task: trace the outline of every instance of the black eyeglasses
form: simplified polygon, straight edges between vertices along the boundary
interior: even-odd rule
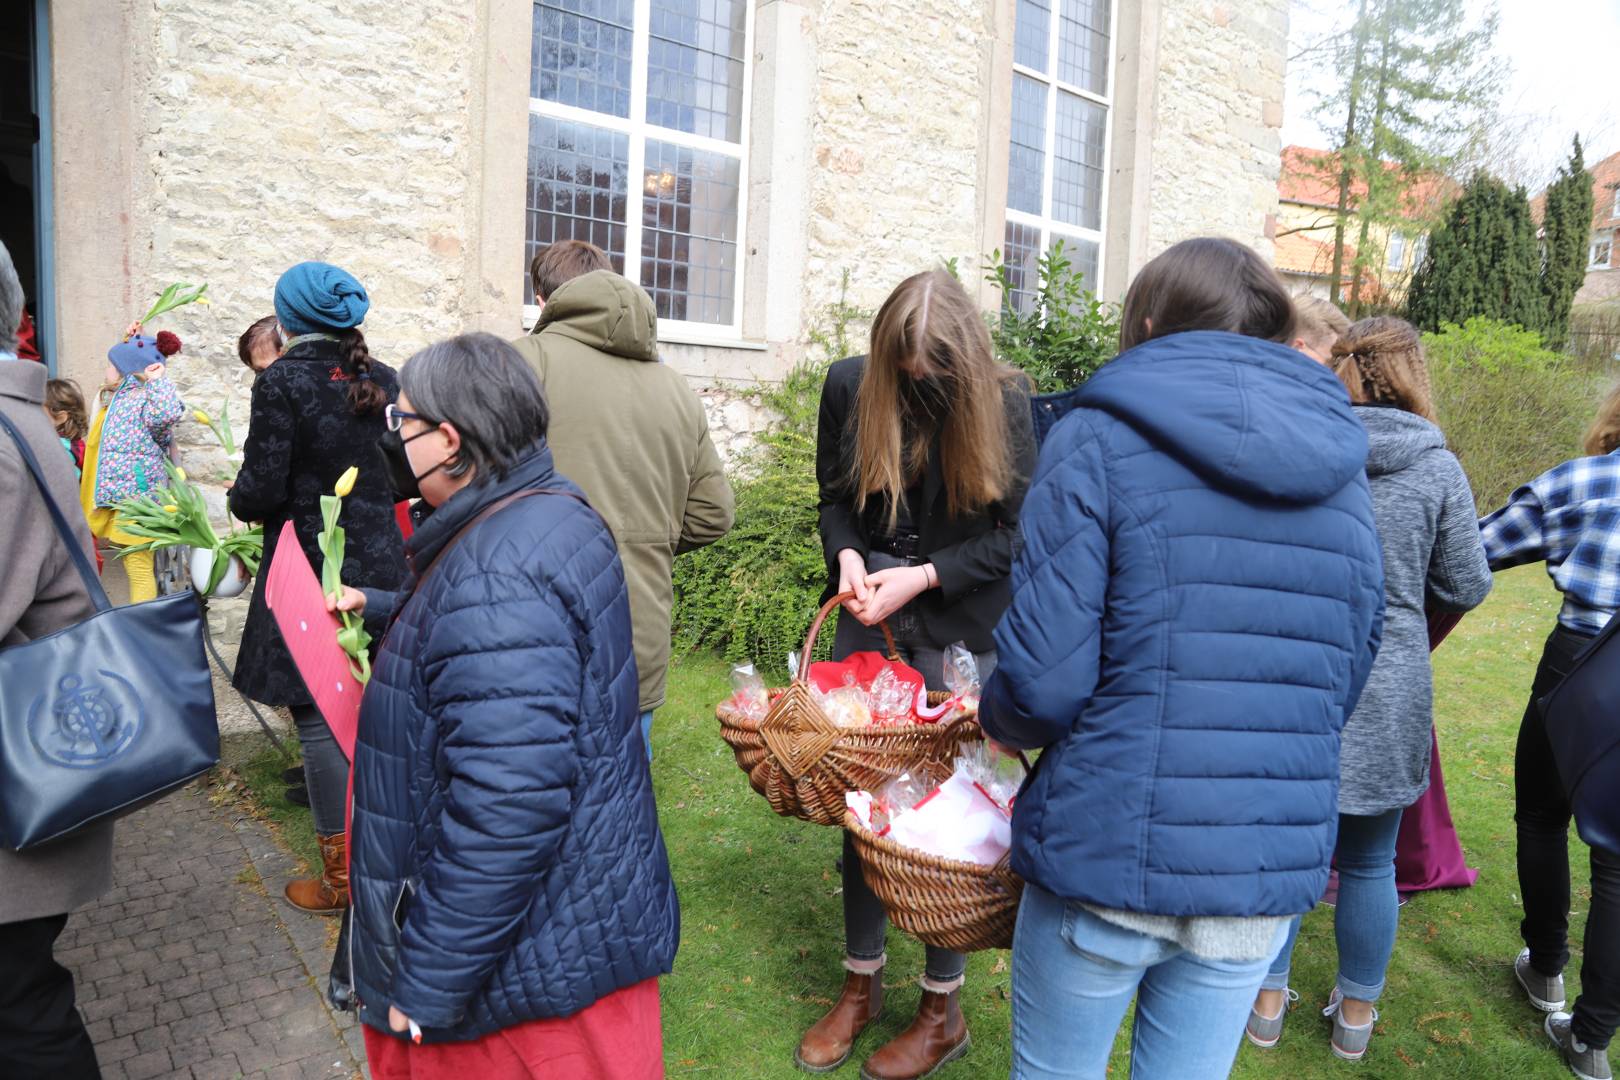
[[[421,414],[401,409],[396,404],[390,403],[385,408],[385,424],[388,431],[397,433],[401,430],[404,421],[408,419],[417,419],[429,424],[435,424],[436,422]]]

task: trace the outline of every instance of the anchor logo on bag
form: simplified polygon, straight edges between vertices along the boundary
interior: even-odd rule
[[[64,675],[58,682],[55,695],[41,694],[30,707],[28,730],[36,750],[48,761],[69,768],[93,768],[104,764],[129,748],[145,723],[144,707],[130,682],[112,671],[99,670],[108,683],[88,682],[77,674]]]

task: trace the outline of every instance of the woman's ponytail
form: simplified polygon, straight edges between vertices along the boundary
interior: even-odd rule
[[[353,412],[357,415],[366,415],[380,411],[387,404],[387,393],[372,379],[372,362],[364,337],[358,327],[343,330],[339,338],[342,369],[350,378],[349,398]]]

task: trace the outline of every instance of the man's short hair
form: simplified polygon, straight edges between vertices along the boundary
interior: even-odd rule
[[[537,300],[544,302],[561,286],[572,279],[597,270],[612,270],[611,260],[601,249],[587,241],[571,239],[552,243],[538,252],[531,263],[531,279]]]

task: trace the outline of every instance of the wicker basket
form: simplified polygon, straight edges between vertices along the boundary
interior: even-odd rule
[[[994,867],[948,859],[911,849],[872,833],[853,813],[846,810],[845,824],[861,861],[864,880],[881,902],[895,925],[927,944],[961,952],[1011,947],[1023,881],[1012,872],[1006,855]]]
[[[722,734],[751,783],[777,813],[824,825],[841,825],[844,820],[846,791],[876,790],[903,771],[922,770],[940,780],[950,773],[959,745],[984,738],[974,716],[961,717],[950,723],[858,727],[839,727],[821,710],[807,681],[808,659],[798,677],[774,701],[762,722],[743,716],[727,701],[716,710]],[[811,657],[820,628],[830,613],[852,594],[842,594],[825,604],[811,625],[802,656]],[[887,624],[882,626],[891,660],[899,659]],[[929,698],[936,704],[946,697],[936,693]]]

